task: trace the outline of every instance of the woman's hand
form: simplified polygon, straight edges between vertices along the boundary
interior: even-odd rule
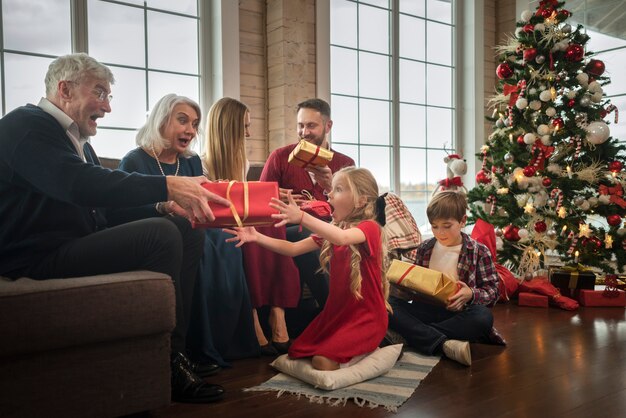
[[[473,297],[473,292],[465,282],[458,280],[457,285],[459,286],[459,290],[453,295],[448,298],[448,302],[447,309],[451,311],[461,311],[465,306]]]
[[[234,235],[234,237],[224,240],[227,242],[237,242],[236,247],[241,247],[245,243],[257,242],[259,234],[254,227],[237,227],[232,229],[228,228],[223,228],[224,232]]]
[[[299,208],[293,197],[290,191],[287,193],[288,205],[279,199],[273,198],[270,203],[269,206],[281,212],[280,214],[272,214],[272,218],[281,220],[273,226],[280,227],[285,225],[289,223],[294,224],[300,224],[303,217],[303,212]]]

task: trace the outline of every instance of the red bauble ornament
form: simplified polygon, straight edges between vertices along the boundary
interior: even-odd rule
[[[621,224],[622,220],[621,216],[616,214],[612,214],[607,216],[607,221],[610,226],[618,226]]]
[[[552,182],[553,181],[549,178],[546,177],[542,179],[542,184],[544,187],[548,187],[551,186]]]
[[[570,99],[567,104],[569,106],[567,107],[573,108],[575,105],[576,104],[575,99]]]
[[[602,244],[602,241],[598,238],[594,236],[593,236],[589,238],[587,244],[591,249],[592,251],[596,251],[601,248]]]
[[[522,27],[523,32],[528,33],[533,33],[534,31],[534,25],[530,24],[527,24]]]
[[[602,75],[604,73],[605,69],[605,65],[603,61],[594,59],[591,59],[585,68],[585,71],[589,74],[597,77]]]
[[[580,61],[583,59],[584,55],[584,49],[581,45],[577,44],[569,44],[565,52],[565,59],[569,61],[575,62]]]
[[[550,8],[546,8],[541,11],[541,14],[544,19],[550,18],[553,12],[553,8],[549,7]]]
[[[567,19],[570,15],[571,17],[571,12],[567,10],[563,9],[557,13],[557,17],[558,17],[560,21]]]
[[[513,71],[509,65],[509,64],[505,62],[498,65],[496,72],[498,78],[502,79],[506,79],[512,76],[513,75]]]
[[[528,62],[528,61],[532,61],[537,55],[537,51],[538,52],[536,48],[529,48],[523,51],[523,59]]]
[[[600,112],[600,116],[601,118],[605,118],[607,116],[608,112],[604,109],[603,108]]]
[[[609,171],[616,173],[621,171],[623,167],[623,164],[619,161],[613,161],[608,164]]]
[[[535,223],[534,228],[536,232],[542,233],[546,231],[547,229],[547,224],[543,221],[539,221]]]
[[[552,123],[553,127],[560,129],[562,129],[564,126],[564,122],[562,118],[556,118],[552,120]]]
[[[492,173],[499,174],[505,173],[504,172],[504,167],[500,166],[493,165],[491,169]]]
[[[523,169],[523,172],[526,177],[531,177],[535,175],[537,170],[536,167],[532,166],[528,166]]]
[[[523,135],[519,135],[517,138],[517,143],[520,145],[526,145],[524,141],[524,137]]]
[[[478,172],[476,176],[476,181],[481,184],[487,184],[491,182],[491,178],[490,177],[486,171],[481,170],[481,171]]]
[[[510,224],[503,229],[503,234],[504,238],[510,241],[516,241],[520,240],[519,232],[519,228],[518,227],[511,224]]]

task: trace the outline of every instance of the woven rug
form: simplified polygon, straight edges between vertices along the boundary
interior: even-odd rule
[[[307,397],[311,402],[324,403],[334,406],[345,405],[348,400],[352,400],[359,406],[367,406],[371,408],[382,407],[394,413],[403,403],[407,401],[422,381],[439,361],[440,357],[430,357],[407,351],[389,372],[376,378],[340,389],[329,391],[314,388],[313,386],[288,375],[280,373],[258,386],[245,389],[243,391],[277,391],[277,398],[286,393]]]

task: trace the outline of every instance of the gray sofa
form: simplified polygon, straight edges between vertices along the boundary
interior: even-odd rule
[[[175,322],[175,302],[173,286],[169,277],[163,274],[143,271],[78,278],[37,281],[25,278],[13,281],[0,277],[0,417],[114,417],[157,408],[170,403],[170,370],[169,366],[170,334]]]

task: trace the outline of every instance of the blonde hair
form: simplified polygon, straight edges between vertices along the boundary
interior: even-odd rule
[[[241,181],[245,180],[247,160],[245,145],[245,116],[249,109],[244,103],[228,97],[224,97],[213,104],[209,111],[207,120],[204,153],[201,157],[202,161],[204,174],[211,180],[234,180]]]
[[[454,219],[461,222],[466,214],[468,206],[465,194],[456,191],[448,190],[447,190],[436,193],[428,205],[426,211],[428,220],[431,223],[437,220],[448,219]]]
[[[346,167],[334,174],[334,176],[343,176],[353,195],[354,207],[352,211],[345,219],[338,223],[333,222],[333,224],[343,229],[350,228],[365,220],[376,220],[377,210],[377,201],[380,197],[376,180],[370,171],[364,168]],[[361,255],[356,245],[350,245],[351,257],[350,290],[357,299],[362,299],[361,291],[362,277],[360,269]],[[384,230],[379,224],[381,235],[381,253],[371,255],[380,258],[381,266],[381,290],[388,311],[392,312],[391,307],[387,301],[389,293],[389,283],[386,277],[386,272],[389,262],[387,251],[386,239]],[[328,241],[324,241],[320,251],[320,270],[328,273],[328,265],[332,256],[332,244]],[[365,200],[365,204],[360,207],[359,203]]]

